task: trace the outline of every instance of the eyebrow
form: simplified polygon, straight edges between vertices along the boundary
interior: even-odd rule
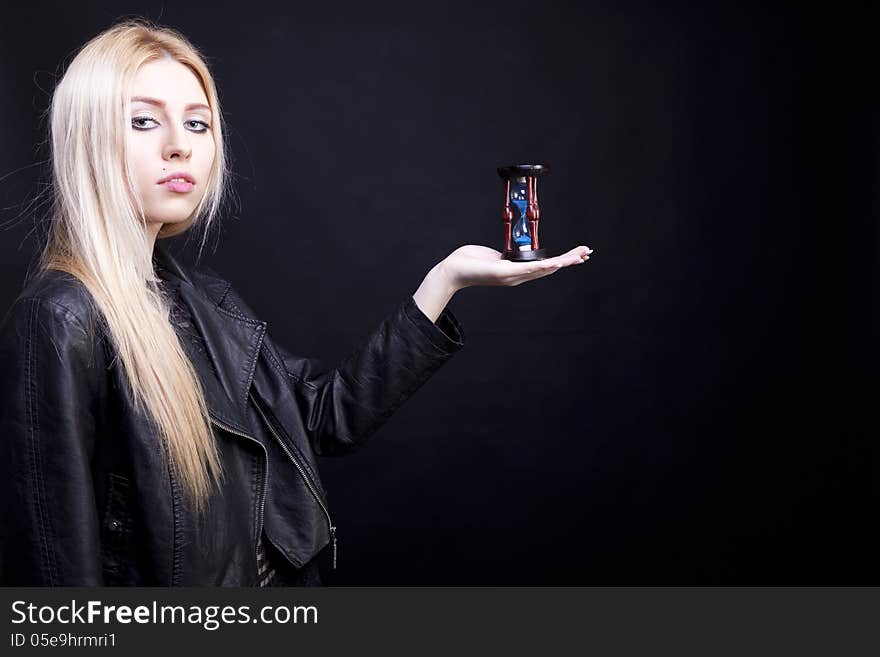
[[[131,98],[131,102],[142,102],[158,106],[164,108],[166,104],[162,101],[154,98],[141,96],[135,96]],[[185,106],[184,110],[197,109],[204,109],[210,112],[210,108],[208,105],[201,103],[192,103]]]

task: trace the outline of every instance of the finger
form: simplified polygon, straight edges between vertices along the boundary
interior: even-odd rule
[[[582,263],[590,257],[589,254],[583,251],[573,250],[567,253],[545,261],[545,266],[550,268],[555,267],[566,267]]]
[[[536,269],[528,272],[532,278],[536,278],[550,275],[562,268],[583,263],[590,259],[590,256],[585,254],[583,251],[578,254],[576,249],[561,256],[543,261]],[[582,258],[580,254],[584,254]]]
[[[589,257],[593,250],[586,246],[580,246],[572,249],[566,253],[543,261],[544,266],[552,267],[558,264],[562,266],[568,266],[582,263],[589,259]]]
[[[571,265],[580,264],[590,259],[590,254],[594,251],[587,246],[581,246],[573,249],[566,253],[559,256],[534,263],[529,263],[525,269],[520,269],[515,276],[508,279],[507,285],[518,285],[524,282],[553,274],[560,269]]]
[[[578,262],[582,261],[589,258],[593,251],[590,247],[582,245],[577,247],[569,252],[573,254],[577,259]]]
[[[564,255],[544,260],[531,263],[517,271],[513,280],[521,282],[531,280],[552,274],[564,267],[582,262],[579,258],[576,259],[569,256],[569,253]]]

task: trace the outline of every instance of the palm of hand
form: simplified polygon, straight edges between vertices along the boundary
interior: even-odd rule
[[[524,282],[552,274],[564,267],[585,262],[593,251],[585,246],[579,246],[561,255],[539,261],[513,262],[502,258],[502,253],[492,248],[476,245],[464,245],[453,252],[442,262],[447,273],[459,288],[482,285],[491,286],[517,286]]]

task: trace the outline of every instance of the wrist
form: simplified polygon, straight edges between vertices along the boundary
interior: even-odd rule
[[[448,264],[445,259],[437,263],[432,270],[440,281],[440,285],[447,291],[450,298],[458,291],[464,287],[457,279],[450,270]]]
[[[443,267],[441,262],[434,266],[427,274],[419,287],[413,295],[416,304],[420,309],[435,324],[439,316],[457,290],[455,285],[451,282],[448,271]]]

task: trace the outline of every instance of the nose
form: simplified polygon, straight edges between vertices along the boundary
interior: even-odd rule
[[[170,131],[166,142],[163,146],[163,158],[167,160],[177,157],[185,160],[190,158],[192,150],[190,142],[186,132],[181,125]]]

